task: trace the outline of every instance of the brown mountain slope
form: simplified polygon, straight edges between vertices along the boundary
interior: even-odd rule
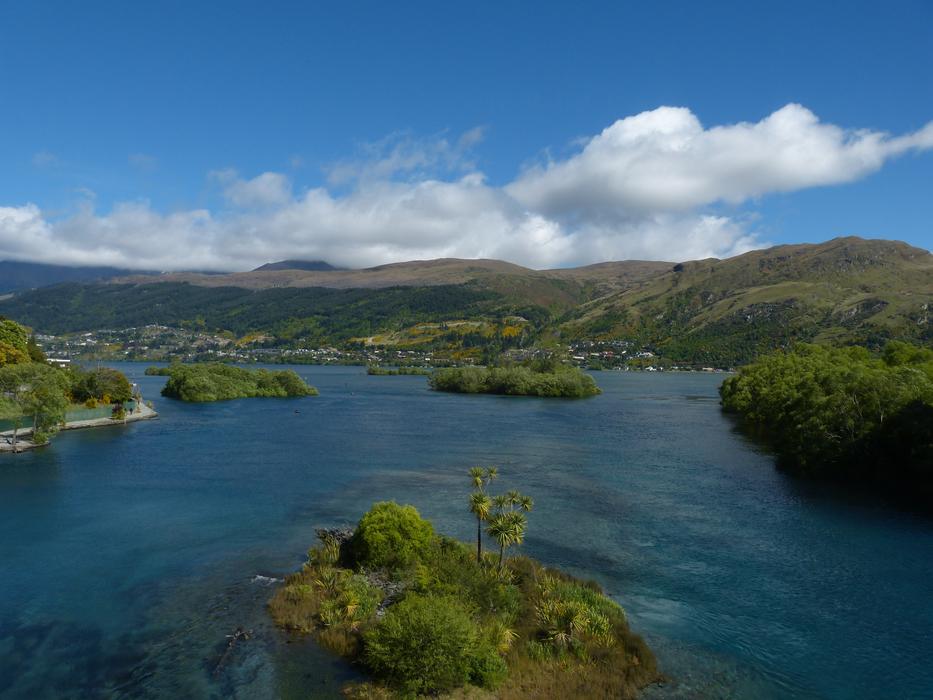
[[[111,280],[116,284],[186,283],[204,287],[235,287],[254,290],[281,288],[376,289],[392,287],[416,287],[469,284],[492,291],[514,300],[563,311],[595,296],[620,290],[671,269],[672,263],[635,261],[614,262],[572,269],[538,271],[503,261],[479,259],[473,260],[446,258],[442,259],[388,264],[367,269],[314,271],[293,269],[263,270],[225,274],[169,273],[158,275],[132,275]]]
[[[788,245],[750,252],[730,259],[689,262],[632,287],[583,304],[559,325],[564,338],[595,337],[635,337],[675,358],[705,356],[712,362],[740,362],[763,350],[798,340],[880,343],[889,336],[930,342],[933,311],[933,254],[900,242],[849,237],[814,245]]]

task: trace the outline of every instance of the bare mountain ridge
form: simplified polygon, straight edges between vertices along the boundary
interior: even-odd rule
[[[251,289],[263,289],[283,287],[317,287],[341,289],[460,284],[502,276],[585,282],[610,282],[615,279],[624,280],[640,280],[671,269],[673,263],[650,261],[625,261],[602,263],[585,267],[537,271],[500,260],[443,258],[393,263],[362,269],[309,270],[263,266],[252,271],[210,275],[190,272],[165,273],[158,275],[130,275],[110,279],[112,283],[122,284],[126,283],[143,284],[162,282],[181,282],[210,287],[230,286]]]
[[[255,272],[263,271],[288,270],[327,271],[341,269],[332,265],[322,260],[285,260],[281,261],[267,263],[258,267],[253,270]]]

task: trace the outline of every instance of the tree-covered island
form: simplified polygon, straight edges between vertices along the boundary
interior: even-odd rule
[[[724,382],[720,390],[723,408],[740,416],[743,425],[775,450],[781,467],[795,473],[871,486],[910,497],[925,507],[933,510],[933,350],[892,340],[878,356],[861,347],[835,348],[801,344],[792,351],[766,355]]]
[[[433,390],[458,393],[569,398],[582,398],[594,396],[601,392],[592,377],[578,368],[564,365],[554,359],[550,358],[517,365],[497,367],[467,367],[436,369],[429,379],[429,385]]]
[[[417,367],[403,366],[394,368],[375,365],[367,365],[367,374],[371,376],[429,376],[433,373],[433,369],[424,367]]]
[[[176,363],[167,368],[147,368],[147,374],[162,374],[163,370],[169,378],[161,393],[164,396],[190,402],[209,402],[252,397],[275,398],[314,396],[318,394],[317,389],[309,385],[293,370],[247,369],[223,363],[209,363],[187,364]]]
[[[320,544],[310,550],[301,571],[288,576],[268,605],[273,619],[284,628],[314,635],[321,645],[365,668],[373,680],[344,689],[349,698],[437,697],[462,688],[483,697],[514,698],[633,698],[640,689],[659,680],[655,658],[643,640],[629,629],[624,611],[592,581],[582,581],[524,556],[505,557],[506,550],[523,542],[533,500],[513,490],[495,496],[488,492],[497,470],[476,468],[469,473],[473,487],[467,509],[477,520],[477,544],[467,544],[436,533],[432,525],[412,507],[389,502],[376,503],[352,531],[320,530]],[[495,552],[482,552],[483,531],[495,542]]]

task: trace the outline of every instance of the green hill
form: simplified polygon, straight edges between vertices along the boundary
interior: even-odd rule
[[[176,274],[128,277],[108,283],[70,283],[21,292],[0,300],[0,312],[41,332],[56,334],[157,324],[230,332],[238,336],[257,333],[274,336],[276,343],[339,344],[362,339],[392,345],[436,347],[440,343],[475,347],[510,335],[522,341],[629,340],[677,362],[723,366],[747,362],[763,352],[797,341],[837,344],[858,343],[876,347],[893,338],[933,345],[933,254],[895,241],[843,238],[816,245],[788,245],[755,251],[725,260],[709,259],[678,264],[636,261],[613,262],[572,269],[538,271],[499,261],[449,259],[392,264],[364,270],[271,270],[223,275]]]
[[[745,362],[765,351],[799,340],[836,344],[860,343],[875,347],[892,338],[931,344],[933,340],[933,255],[900,242],[843,238],[816,245],[790,245],[755,251],[726,260],[711,259],[675,265],[670,271],[635,286],[583,304],[559,321],[561,338],[632,338],[650,346],[675,361],[704,362],[721,365]]]

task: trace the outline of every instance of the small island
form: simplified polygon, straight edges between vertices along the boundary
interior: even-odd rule
[[[501,367],[469,367],[437,369],[429,379],[430,387],[436,391],[460,393],[566,398],[583,398],[598,395],[601,391],[591,376],[578,368],[564,365],[552,360],[543,360],[526,364]]]
[[[409,375],[418,376],[430,376],[434,370],[424,367],[414,367],[406,366],[394,368],[389,368],[370,364],[367,368],[367,374],[371,376],[405,376]]]
[[[272,371],[264,369],[247,369],[217,362],[211,363],[184,364],[176,363],[167,368],[154,368],[160,372],[164,369],[169,378],[161,393],[164,397],[174,398],[189,402],[210,402],[253,397],[276,398],[317,396],[317,389],[309,385],[293,370]],[[152,374],[151,368],[146,372]]]
[[[891,340],[878,356],[861,347],[832,348],[801,343],[791,352],[778,352],[761,358],[724,382],[720,390],[723,409],[738,416],[744,428],[775,450],[780,468],[799,475],[867,485],[910,498],[928,509],[933,501],[933,350]]]
[[[582,581],[524,556],[505,557],[506,549],[523,543],[532,499],[515,491],[493,496],[487,489],[499,474],[495,468],[475,468],[469,472],[473,490],[466,503],[477,524],[477,542],[472,546],[438,534],[414,507],[390,502],[376,503],[354,529],[318,530],[320,544],[310,550],[301,571],[288,576],[269,604],[271,617],[283,628],[314,635],[321,645],[365,668],[373,679],[344,689],[348,698],[442,696],[461,688],[471,697],[469,687],[497,691],[497,695],[511,698],[634,697],[640,689],[660,680],[654,656],[643,640],[629,629],[623,609],[591,581]],[[483,552],[483,530],[496,544],[498,552]]]

